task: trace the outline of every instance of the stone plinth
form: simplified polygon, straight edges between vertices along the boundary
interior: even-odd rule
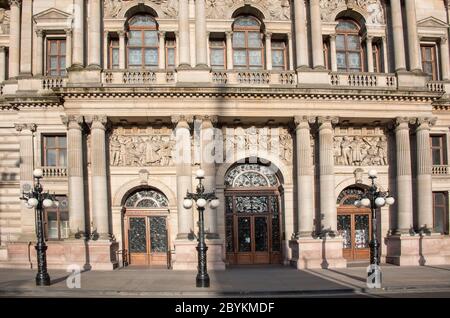
[[[175,240],[175,257],[172,268],[175,270],[197,270],[198,262],[198,253],[196,249],[197,245],[197,241],[191,240]],[[225,270],[225,264],[223,260],[223,240],[219,239],[212,239],[210,240],[206,240],[206,244],[208,248],[207,253],[207,270]]]
[[[177,82],[179,83],[183,82],[184,83],[192,82],[190,83],[209,83],[211,82],[209,69],[199,69],[193,68],[191,69],[178,69],[177,72]]]
[[[410,88],[416,90],[421,88],[425,89],[426,87],[427,77],[423,74],[425,73],[417,73],[402,71],[401,71],[397,73],[397,79],[398,87],[402,89],[406,89]]]
[[[69,69],[68,76],[68,82],[67,86],[81,86],[92,87],[93,83],[100,85],[101,83],[101,69],[97,69],[91,68],[92,69],[85,68],[87,69]]]
[[[300,238],[299,240],[290,240],[290,246],[292,250],[292,254],[291,265],[295,266],[298,269],[334,268],[346,268],[348,262],[343,257],[342,249],[343,245],[343,238],[337,238],[315,239],[311,238]]]
[[[299,87],[305,86],[309,87],[313,87],[317,86],[322,88],[330,86],[330,80],[328,71],[320,70],[304,69],[297,71],[297,75],[298,79],[297,81]]]
[[[422,236],[418,235],[414,236],[406,235],[393,235],[386,238],[387,249],[386,262],[389,263],[401,266],[413,266],[436,265],[441,265],[450,264],[450,237],[436,234]]]

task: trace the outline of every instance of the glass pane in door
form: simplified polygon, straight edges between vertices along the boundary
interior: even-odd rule
[[[343,246],[344,249],[351,249],[352,245],[351,238],[351,216],[349,215],[338,215],[337,221],[338,225],[338,231],[343,238],[344,239]]]
[[[129,253],[145,253],[147,250],[146,227],[145,217],[134,217],[129,219]]]
[[[370,248],[369,247],[369,215],[365,214],[366,215],[355,215],[355,240],[354,245],[356,249]]]
[[[156,216],[152,217],[149,217],[150,224],[150,228],[151,252],[159,252],[163,253],[167,252],[167,237],[166,222],[166,218],[161,216]]]
[[[239,252],[251,252],[251,232],[250,217],[239,217],[238,220],[238,244]]]
[[[255,235],[255,251],[258,252],[264,252],[268,251],[268,230],[267,217],[255,217],[254,221],[255,231],[254,229]]]

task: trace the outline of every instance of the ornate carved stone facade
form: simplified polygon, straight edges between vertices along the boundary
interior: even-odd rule
[[[2,8],[0,8],[0,34],[9,34],[10,15],[10,11]]]
[[[380,0],[320,0],[321,16],[323,21],[331,22],[334,17],[333,13],[347,9],[352,10],[359,9],[366,14],[368,18],[366,22],[368,24],[385,24],[385,16],[383,7]]]
[[[268,0],[206,0],[206,13],[208,18],[215,19],[226,19],[230,18],[230,9],[235,9],[245,4],[255,5],[253,6],[259,7],[265,10],[269,13],[270,17],[266,17],[270,20],[290,20],[290,5],[289,0],[276,0],[272,1]]]
[[[142,2],[147,4],[151,7],[154,7],[160,9],[164,13],[164,17],[169,18],[176,18],[178,13],[178,0],[147,0],[143,1],[125,0],[104,0],[105,17],[109,18],[113,18],[117,17],[121,14],[125,14],[124,9],[126,7],[127,3],[134,2],[138,3]]]
[[[109,139],[110,151],[110,166],[169,166],[173,165],[172,152],[174,141],[171,128],[137,128],[139,127],[130,128],[118,127],[113,129]]]
[[[388,164],[387,154],[388,144],[386,136],[381,128],[335,128],[334,145],[334,156],[336,165],[359,166],[380,166]]]

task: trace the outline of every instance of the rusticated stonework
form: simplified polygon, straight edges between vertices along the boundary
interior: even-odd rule
[[[378,128],[373,129],[357,128],[336,128],[334,139],[334,157],[336,165],[357,166],[382,166],[388,164],[387,155],[388,144],[387,139],[382,129]]]
[[[254,5],[264,9],[269,13],[269,17],[265,17],[270,20],[290,20],[290,5],[289,0],[206,0],[206,8],[207,18],[214,19],[226,19],[231,17],[232,12],[229,13],[230,9],[239,7],[240,5],[244,6],[245,4]]]
[[[381,0],[320,0],[321,15],[322,21],[332,22],[334,17],[333,13],[339,8],[342,8],[342,10],[351,10],[357,8],[366,13],[367,18],[366,23],[369,24],[385,24],[385,18],[384,9],[380,1]]]
[[[117,127],[111,132],[109,145],[110,149],[110,166],[169,166],[173,165],[172,156],[172,150],[175,142],[172,135],[172,130],[166,127],[158,128],[140,128],[136,127],[130,128]]]

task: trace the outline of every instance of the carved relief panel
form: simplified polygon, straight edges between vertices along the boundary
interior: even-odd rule
[[[349,9],[350,10],[356,10],[364,12],[366,17],[366,24],[385,24],[385,18],[384,9],[382,4],[380,0],[320,0],[321,15],[322,21],[332,22],[335,16],[336,10],[340,8],[342,9],[342,11]]]
[[[247,4],[255,6],[261,8],[267,12],[269,16],[266,16],[266,19],[271,20],[290,20],[290,5],[289,0],[206,0],[206,13],[208,18],[215,19],[226,19],[230,18],[232,13],[231,11]]]
[[[110,166],[169,166],[173,165],[172,154],[172,150],[175,143],[171,129],[167,127],[157,128],[150,127],[144,128],[132,127],[134,128],[115,127],[109,137],[110,157]]]
[[[176,18],[178,11],[178,0],[146,0],[142,1],[130,0],[104,0],[104,9],[106,18],[115,18],[119,16],[124,14],[127,9],[129,8],[129,4],[133,4],[137,5],[140,3],[144,3],[158,11],[163,13],[165,18]]]
[[[334,157],[336,165],[355,166],[383,166],[388,164],[387,155],[388,144],[386,134],[382,128],[346,128],[338,127],[335,129],[334,142]]]

